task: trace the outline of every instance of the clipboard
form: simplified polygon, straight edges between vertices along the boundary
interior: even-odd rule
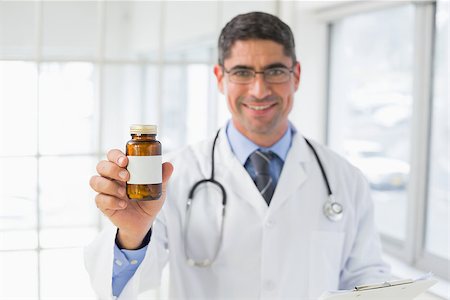
[[[429,278],[422,278],[415,280],[407,279],[373,284],[354,287],[356,288],[352,290],[345,290],[323,293],[318,300],[349,300],[353,299],[362,300],[369,300],[392,299],[411,300],[424,292],[439,281]]]

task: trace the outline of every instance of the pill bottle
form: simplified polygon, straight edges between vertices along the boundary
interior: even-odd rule
[[[135,124],[130,126],[131,139],[126,143],[126,153],[128,160],[128,164],[127,169],[130,175],[126,185],[127,196],[131,199],[140,200],[153,200],[161,198],[162,188],[162,168],[161,143],[156,139],[157,129],[157,125],[147,125]]]

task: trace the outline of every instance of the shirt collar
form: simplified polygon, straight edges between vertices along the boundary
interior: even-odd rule
[[[294,127],[289,123],[288,129],[285,133],[280,140],[270,147],[261,147],[255,144],[236,129],[231,119],[226,126],[226,132],[229,143],[233,152],[242,165],[244,165],[251,153],[258,149],[265,151],[271,151],[275,153],[284,162],[286,158],[288,152],[292,143],[292,135],[296,132]]]

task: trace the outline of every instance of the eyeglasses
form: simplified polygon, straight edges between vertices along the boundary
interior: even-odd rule
[[[290,74],[293,73],[293,69],[290,69],[286,67],[275,67],[266,69],[258,72],[254,70],[245,68],[237,68],[230,70],[226,70],[224,66],[223,69],[229,76],[229,80],[234,83],[241,84],[249,84],[253,82],[257,74],[262,74],[265,82],[274,84],[283,83],[287,82],[290,78]]]

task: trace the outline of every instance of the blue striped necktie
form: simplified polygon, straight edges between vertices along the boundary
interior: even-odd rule
[[[275,182],[270,173],[270,165],[271,161],[274,157],[272,152],[264,152],[260,150],[256,150],[250,155],[249,159],[253,166],[256,175],[254,180],[257,187],[263,197],[267,203],[269,205],[275,189]]]

